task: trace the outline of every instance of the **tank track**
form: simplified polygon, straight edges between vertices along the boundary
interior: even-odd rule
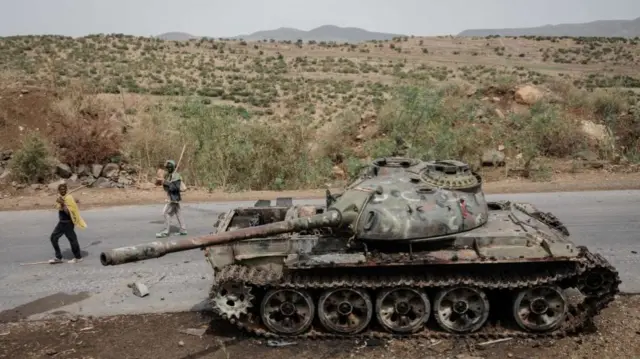
[[[577,305],[568,300],[567,316],[563,324],[553,331],[540,333],[507,328],[501,325],[488,322],[476,332],[465,334],[450,333],[443,330],[434,330],[425,328],[413,334],[397,334],[371,327],[375,322],[375,313],[367,329],[360,333],[347,335],[328,332],[322,327],[318,328],[314,322],[313,326],[304,333],[297,335],[283,335],[269,331],[261,322],[258,315],[250,313],[239,320],[218,312],[221,317],[243,331],[256,336],[272,339],[295,339],[299,340],[320,339],[365,339],[369,338],[384,339],[418,338],[433,339],[451,339],[460,338],[490,340],[505,338],[534,339],[552,338],[557,339],[582,332],[586,329],[593,328],[593,318],[611,303],[619,291],[620,278],[618,273],[602,255],[590,253],[586,247],[579,246],[579,261],[566,263],[571,264],[554,273],[544,272],[525,275],[503,272],[487,277],[482,277],[472,274],[453,274],[443,277],[431,277],[427,274],[416,276],[359,276],[339,275],[318,277],[297,272],[280,276],[275,273],[241,265],[229,265],[216,274],[216,279],[212,289],[211,296],[216,287],[228,282],[241,283],[265,290],[271,288],[324,289],[343,287],[359,288],[369,290],[402,286],[425,288],[440,288],[457,285],[471,285],[487,290],[513,290],[547,284],[557,284],[564,288],[573,287],[580,289],[585,297],[583,301]],[[585,289],[584,283],[588,275],[596,270],[610,277],[611,281],[609,287],[591,291]],[[259,297],[254,302],[260,303]]]

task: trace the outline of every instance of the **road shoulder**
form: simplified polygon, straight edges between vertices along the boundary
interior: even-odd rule
[[[557,175],[552,181],[544,182],[536,182],[519,179],[512,179],[488,182],[483,185],[485,193],[490,194],[588,191],[617,190],[633,190],[640,189],[640,173],[607,173],[600,172],[596,173],[565,174]],[[161,188],[144,189],[103,189],[83,188],[73,194],[82,209],[131,205],[162,204],[166,196]],[[192,203],[238,201],[254,201],[258,199],[265,199],[272,200],[278,197],[292,197],[298,199],[308,199],[323,198],[326,189],[284,191],[254,191],[227,193],[223,192],[211,192],[199,189],[191,189],[184,193],[183,199],[184,203]],[[55,193],[43,191],[27,191],[2,199],[0,203],[0,211],[52,209],[55,201]],[[339,187],[331,191],[341,191]]]

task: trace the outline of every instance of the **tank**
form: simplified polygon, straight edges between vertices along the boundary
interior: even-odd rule
[[[614,298],[620,283],[618,272],[601,256],[573,243],[568,230],[552,213],[540,211],[531,204],[505,201],[487,202],[482,187],[482,178],[465,163],[453,160],[429,161],[402,157],[378,158],[338,195],[327,192],[325,205],[294,205],[289,199],[273,206],[260,200],[254,207],[235,208],[219,216],[212,234],[202,237],[152,242],[103,252],[100,257],[102,265],[114,265],[160,257],[170,253],[198,248],[202,249],[215,274],[209,300],[215,313],[238,327],[255,335],[271,338],[284,337],[327,339],[360,337],[433,338],[466,337],[485,339],[559,337],[577,333],[590,326],[595,318]]]

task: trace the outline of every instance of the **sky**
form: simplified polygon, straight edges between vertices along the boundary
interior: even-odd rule
[[[640,17],[640,0],[314,0],[97,0],[0,0],[0,36],[39,34],[52,34],[76,36],[99,33],[122,33],[130,35],[151,36],[174,31],[190,33],[197,36],[228,37],[284,27],[291,27],[307,30],[323,25],[352,26],[368,30],[418,36],[429,36],[455,34],[469,28],[495,28],[530,27],[563,23],[576,23],[612,19],[632,19]]]

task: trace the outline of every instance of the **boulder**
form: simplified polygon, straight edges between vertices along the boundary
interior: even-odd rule
[[[526,85],[517,89],[514,96],[515,101],[520,104],[528,105],[532,105],[541,100],[544,96],[543,92],[537,88],[531,85]]]
[[[114,163],[107,163],[103,168],[102,173],[102,177],[110,178],[114,178],[118,176],[120,169],[119,165]]]
[[[95,164],[91,166],[91,174],[92,174],[94,178],[98,178],[102,174],[103,166],[99,164]]]
[[[80,165],[76,168],[76,170],[75,172],[78,176],[83,177],[87,176],[91,174],[91,170],[90,170],[89,166],[84,165]]]
[[[11,176],[11,172],[9,168],[2,170],[0,168],[0,183],[3,182],[7,181],[10,177]]]
[[[70,166],[66,164],[60,163],[56,165],[55,172],[58,176],[65,179],[70,178],[73,174],[73,172]]]
[[[93,187],[102,188],[112,188],[112,182],[108,179],[103,177],[99,177],[93,185]]]
[[[484,152],[482,158],[482,165],[485,166],[503,166],[505,163],[505,154],[499,150],[491,149]]]
[[[597,124],[591,121],[585,120],[581,120],[581,129],[588,137],[601,143],[605,143],[611,140],[610,134],[606,126],[601,124]]]
[[[12,158],[12,154],[13,154],[12,150],[5,150],[0,153],[0,161],[8,161]]]

